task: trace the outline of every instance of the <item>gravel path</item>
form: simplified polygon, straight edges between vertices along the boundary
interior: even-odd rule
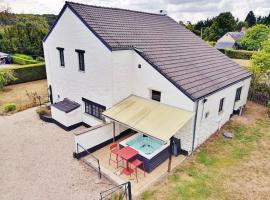
[[[66,132],[53,124],[45,123],[38,119],[33,108],[28,110],[9,116],[0,116],[0,197],[1,200],[30,200],[34,199],[41,200],[68,199],[85,200],[98,199],[99,192],[112,187],[111,183],[103,177],[100,181],[94,170],[72,158],[72,153],[74,150],[74,145],[73,134],[70,132]]]

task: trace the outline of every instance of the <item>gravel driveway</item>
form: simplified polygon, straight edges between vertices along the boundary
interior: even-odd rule
[[[72,158],[72,153],[74,149],[74,145],[73,134],[70,132],[66,132],[53,124],[45,123],[39,120],[33,108],[10,116],[0,117],[0,200],[16,200],[21,199],[30,200],[34,199],[43,200],[54,199],[65,200],[63,199],[89,200],[98,198],[99,192],[112,187],[111,183],[103,177],[100,181],[95,171]]]

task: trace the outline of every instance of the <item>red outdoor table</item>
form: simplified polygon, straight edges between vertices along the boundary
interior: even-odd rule
[[[123,148],[118,151],[118,156],[122,157],[125,161],[126,159],[126,167],[122,170],[122,174],[123,173],[127,175],[130,175],[131,174],[133,170],[129,168],[128,160],[137,155],[138,153],[139,152],[134,149],[128,146],[127,146]]]

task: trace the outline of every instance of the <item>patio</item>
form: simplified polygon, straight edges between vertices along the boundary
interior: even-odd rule
[[[125,182],[130,181],[131,182],[132,192],[133,196],[136,196],[140,194],[150,186],[161,179],[168,174],[168,166],[169,158],[153,170],[152,172],[148,173],[146,172],[144,177],[143,171],[139,169],[138,172],[138,182],[137,182],[134,174],[131,174],[131,178],[129,175],[121,174],[123,167],[119,167],[117,170],[116,163],[113,162],[109,165],[110,148],[110,144],[98,150],[93,153],[94,156],[99,159],[102,175],[106,177],[116,184],[121,184]],[[172,155],[171,169],[173,169],[183,162],[187,156],[181,155],[176,157]],[[91,156],[87,156],[83,159],[86,159],[90,163],[91,163],[93,167],[97,167],[97,164],[95,160],[93,160]],[[125,139],[130,137],[135,133],[131,133],[115,142],[119,143]],[[122,166],[125,165],[125,161],[118,163]],[[115,158],[114,154],[113,156],[114,160]]]

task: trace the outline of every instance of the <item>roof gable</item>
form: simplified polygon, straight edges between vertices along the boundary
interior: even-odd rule
[[[68,6],[74,13],[110,50],[127,49],[133,49],[164,76],[192,100],[196,100],[237,82],[250,76],[250,73],[214,48],[205,43],[205,42],[169,17],[164,15],[147,13],[122,9],[93,6],[69,2],[66,2],[64,7]]]

